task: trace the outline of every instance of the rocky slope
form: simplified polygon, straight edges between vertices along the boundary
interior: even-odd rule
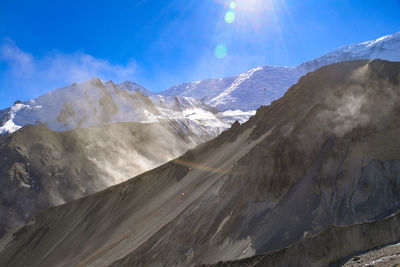
[[[399,267],[400,265],[400,243],[396,243],[398,244],[393,244],[377,248],[372,250],[365,253],[360,254],[350,258],[351,259],[347,258],[343,264],[343,261],[335,265],[338,266],[350,267],[363,266],[386,267],[384,266]]]
[[[316,59],[306,62],[295,67],[261,66],[239,75],[220,79],[208,79],[200,81],[179,84],[160,93],[167,96],[182,96],[191,97],[204,100],[207,104],[216,108],[220,111],[233,110],[256,110],[259,106],[268,104],[282,96],[290,86],[296,83],[301,76],[309,72],[311,72],[323,66],[344,61],[366,59],[382,59],[394,61],[400,61],[400,33],[386,36],[370,41],[344,46],[333,51]]]
[[[318,234],[314,236],[309,236],[298,242],[286,248],[268,253],[264,255],[259,255],[241,260],[226,262],[220,262],[216,264],[208,265],[202,267],[252,267],[276,267],[283,266],[292,267],[303,266],[305,267],[312,266],[395,266],[399,261],[399,256],[392,252],[398,252],[398,245],[379,248],[383,245],[400,241],[400,213],[398,210],[396,213],[382,220],[367,222],[346,226],[332,226]],[[343,263],[342,259],[358,252],[374,249],[378,247],[377,251],[371,252],[361,256],[355,256]],[[375,254],[374,260],[370,258],[367,260],[367,255]],[[385,257],[381,254],[386,253]],[[377,256],[382,255],[382,257]]]
[[[172,159],[204,141],[197,134],[190,131],[189,127],[183,132],[184,122],[171,120],[160,123],[119,123],[61,132],[55,132],[42,125],[27,126],[10,135],[0,137],[0,223],[2,230],[17,226],[47,208],[65,203],[101,190],[107,187],[121,182],[133,175],[137,175],[162,164]]]
[[[23,227],[4,235],[0,242],[0,262],[10,266],[146,266],[150,265],[187,266],[239,259],[280,249],[329,229],[331,225],[351,225],[384,218],[400,208],[400,143],[398,138],[400,131],[400,63],[376,60],[344,62],[324,67],[303,77],[280,99],[265,107],[258,109],[257,114],[244,124],[234,123],[230,130],[186,153],[181,157],[123,183],[87,197],[47,210]],[[353,239],[354,243],[348,243],[340,257],[354,253],[364,245],[363,239]],[[334,234],[339,238],[338,243],[343,244],[347,235]],[[315,257],[326,261],[330,256],[316,253]],[[387,241],[378,239],[374,245]]]
[[[229,114],[219,113],[213,108],[193,98],[173,96],[167,97],[153,95],[140,85],[129,81],[116,85],[111,81],[105,82],[95,78],[86,82],[65,87],[26,102],[16,101],[14,105],[6,110],[0,111],[0,153],[4,159],[0,164],[1,181],[0,230],[17,225],[46,208],[73,200],[100,190],[160,165],[180,155],[192,147],[215,137],[237,119],[246,120],[252,113],[240,113]],[[13,136],[1,137],[8,134]]]

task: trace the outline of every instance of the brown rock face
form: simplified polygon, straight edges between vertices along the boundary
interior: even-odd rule
[[[332,225],[346,225],[384,218],[400,207],[400,142],[398,138],[400,131],[400,63],[376,60],[346,62],[327,66],[305,76],[280,99],[266,107],[261,107],[248,122],[238,125],[173,161],[124,183],[88,197],[47,211],[16,232],[5,236],[0,244],[8,243],[0,252],[0,261],[12,266],[22,266],[26,264],[53,266],[89,265],[104,266],[146,266],[150,265],[183,266],[238,259],[283,248],[328,229]],[[337,254],[342,256],[363,247],[363,239],[359,239]],[[338,234],[339,242],[347,242],[344,236]],[[386,242],[385,237],[373,243]],[[320,254],[322,260],[330,255]]]

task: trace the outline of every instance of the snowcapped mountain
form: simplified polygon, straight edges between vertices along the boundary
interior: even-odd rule
[[[199,101],[192,98],[179,96],[173,97],[152,96],[148,97],[151,93],[141,86],[132,82],[125,82],[117,85],[110,81],[105,82],[97,78],[93,78],[89,81],[80,84],[76,84],[52,91],[35,99],[24,102],[17,101],[13,106],[0,112],[0,134],[12,133],[25,125],[39,122],[45,124],[52,130],[62,131],[91,126],[123,122],[134,122],[149,123],[173,120],[186,132],[190,131],[207,140],[217,135],[223,130],[229,127],[232,118],[225,119],[213,108],[207,106]]]
[[[139,92],[138,91],[147,96],[150,96],[154,94],[142,86],[132,81],[125,81],[116,85],[121,89],[135,92]]]
[[[400,32],[390,35],[384,36],[375,40],[367,41],[362,43],[346,45],[316,59],[303,63],[296,67],[300,72],[310,72],[315,70],[323,66],[335,63],[352,60],[371,59],[382,59],[392,61],[400,61]]]
[[[244,73],[237,76],[229,77],[218,79],[206,79],[206,80],[180,84],[160,93],[165,96],[172,96],[174,95],[192,97],[203,100],[208,105],[215,107],[218,111],[241,110],[247,111],[254,110],[261,105],[265,105],[278,98],[282,95],[282,87],[287,89],[297,81],[301,75],[292,67],[266,66],[261,66]]]
[[[209,79],[176,85],[156,95],[134,82],[126,81],[117,85],[110,81],[104,82],[97,78],[80,84],[76,84],[50,92],[38,98],[24,102],[17,101],[13,106],[5,110],[0,111],[0,134],[12,133],[25,125],[40,122],[48,125],[50,129],[61,131],[88,126],[119,122],[157,122],[170,119],[177,120],[189,127],[191,131],[206,136],[215,136],[228,127],[233,121],[238,120],[243,123],[253,114],[255,109],[262,105],[266,105],[279,98],[303,75],[320,67],[334,63],[351,60],[379,58],[394,61],[400,61],[400,32],[395,34],[382,37],[372,41],[344,46],[316,59],[306,62],[295,67],[263,66],[255,68],[245,73],[235,76],[217,79]]]
[[[204,100],[206,104],[213,106],[219,111],[236,110],[250,111],[255,109],[262,105],[266,105],[279,98],[286,92],[288,88],[297,82],[300,77],[323,66],[344,61],[366,59],[383,59],[393,61],[400,61],[400,32],[395,34],[382,37],[375,40],[361,43],[348,45],[337,49],[319,58],[306,62],[295,67],[263,66],[255,68],[245,73],[236,76],[219,79],[208,79],[200,81],[179,84],[159,93],[165,96],[172,96],[174,95],[192,97]]]
[[[215,97],[208,99],[206,103],[221,111],[234,110],[246,110],[244,111],[254,110],[263,104],[268,104],[283,95],[282,87],[288,89],[290,86],[296,83],[301,75],[294,68],[288,67],[262,66],[251,70],[243,74],[238,75],[231,84]]]

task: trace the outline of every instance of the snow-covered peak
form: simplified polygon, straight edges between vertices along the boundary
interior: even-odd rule
[[[20,110],[24,108],[28,108],[28,106],[22,103],[16,102],[9,110],[7,113],[3,111],[4,114],[1,119],[0,134],[1,135],[14,132],[21,128],[21,126],[15,124],[14,121],[16,115]]]
[[[225,118],[213,108],[194,98],[179,96],[162,96],[158,95],[146,96],[141,89],[137,90],[131,88],[136,84],[132,82],[126,82],[119,86],[110,81],[103,81],[97,78],[79,84],[75,83],[69,86],[52,91],[35,99],[24,102],[17,102],[10,108],[0,111],[0,135],[11,133],[28,124],[44,123],[53,130],[62,131],[76,128],[120,122],[136,122],[147,123],[167,121],[173,121],[172,125],[179,127],[190,135],[194,133],[205,140],[212,136],[216,136],[222,131],[230,127],[231,118]],[[246,113],[237,116],[249,119],[250,115]],[[131,86],[129,91],[123,86]]]
[[[249,111],[257,109],[260,106],[270,104],[270,102],[283,95],[281,88],[284,87],[288,87],[293,84],[298,80],[298,75],[293,67],[265,66],[261,66],[239,75],[235,77],[234,81],[217,96],[205,102],[218,110],[223,111],[241,109],[239,110]]]
[[[285,86],[289,86],[296,82],[299,77],[297,75],[293,78],[290,74],[295,71],[293,67],[267,66],[261,66],[248,71],[248,72],[235,76],[217,79],[209,79],[188,83],[180,84],[160,93],[162,96],[179,96],[192,97],[200,100],[208,105],[215,107],[218,111],[237,110],[251,111],[256,109],[261,105],[266,105],[281,95],[280,89],[282,84]]]
[[[125,81],[121,83],[120,83],[117,85],[120,89],[137,92],[138,91],[139,91],[145,95],[148,96],[152,95],[153,93],[148,90],[142,86],[132,81]]]
[[[386,36],[374,40],[361,43],[344,46],[316,59],[304,63],[296,67],[263,66],[255,68],[245,73],[235,76],[217,79],[208,79],[194,82],[184,83],[174,86],[167,90],[159,93],[165,96],[179,96],[192,97],[199,99],[223,112],[229,110],[238,110],[249,111],[257,109],[260,105],[266,105],[280,97],[286,92],[289,87],[296,83],[301,76],[307,73],[315,70],[323,66],[343,61],[365,59],[376,59],[378,58],[393,61],[400,61],[400,33]]]
[[[35,99],[27,101],[22,104],[17,104],[10,108],[3,117],[1,127],[7,126],[7,130],[4,128],[2,134],[15,131],[19,127],[29,124],[35,124],[37,121],[48,125],[49,128],[62,131],[76,128],[115,122],[130,121],[130,120],[141,121],[148,121],[148,113],[157,115],[157,111],[150,99],[144,95],[120,89],[111,81],[105,82],[97,78],[94,78],[86,82],[69,86],[52,91]]]
[[[367,41],[363,43],[360,44],[363,45],[367,47],[370,47],[376,44],[381,43],[388,40],[393,39],[400,38],[400,32],[392,35],[387,35],[379,38],[375,40]]]
[[[341,47],[331,52],[316,59],[306,62],[302,64],[297,67],[299,71],[308,72],[313,71],[323,66],[344,61],[354,60],[371,59],[382,59],[392,61],[400,61],[400,32],[394,34],[381,37],[375,40],[372,40],[356,44],[352,44]]]

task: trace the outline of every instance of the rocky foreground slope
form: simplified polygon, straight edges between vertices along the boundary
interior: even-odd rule
[[[307,236],[303,239],[285,248],[268,253],[234,261],[222,262],[201,266],[204,267],[274,267],[284,266],[291,267],[302,266],[306,267],[311,266],[345,266],[349,267],[364,266],[397,266],[396,263],[399,263],[399,245],[381,247],[386,244],[400,241],[400,213],[398,210],[396,213],[382,220],[364,222],[359,224],[344,226],[332,226],[321,232],[313,236]],[[353,255],[356,253],[374,249],[378,249],[360,256]]]
[[[0,235],[5,229],[20,225],[25,221],[47,208],[65,203],[96,192],[123,181],[133,175],[137,175],[162,164],[172,159],[199,144],[205,141],[188,129],[181,130],[185,122],[171,120],[160,123],[119,123],[61,132],[52,131],[42,124],[27,126],[12,134],[0,137]]]
[[[265,107],[258,109],[257,114],[244,124],[235,123],[230,130],[186,153],[181,157],[123,183],[87,197],[47,210],[21,228],[4,235],[0,241],[0,261],[8,266],[145,266],[150,265],[187,266],[239,259],[284,248],[330,229],[331,225],[351,225],[384,218],[400,208],[400,115],[400,63],[374,60],[345,62],[324,67],[303,77],[280,99]],[[354,253],[364,245],[361,238],[348,244],[341,256]],[[324,260],[330,257],[330,253],[311,255]],[[340,245],[347,240],[340,235],[334,235]],[[383,238],[375,244],[394,241]]]
[[[153,95],[140,85],[129,81],[114,85],[112,81],[104,82],[96,77],[86,82],[73,84],[50,92],[37,98],[23,102],[17,101],[9,108],[0,111],[0,156],[4,158],[0,163],[0,233],[6,228],[18,225],[46,208],[64,203],[98,191],[158,166],[178,156],[197,145],[215,137],[222,131],[228,128],[235,119],[246,120],[252,113],[241,112],[219,113],[213,108],[193,98],[172,96],[168,97]]]

